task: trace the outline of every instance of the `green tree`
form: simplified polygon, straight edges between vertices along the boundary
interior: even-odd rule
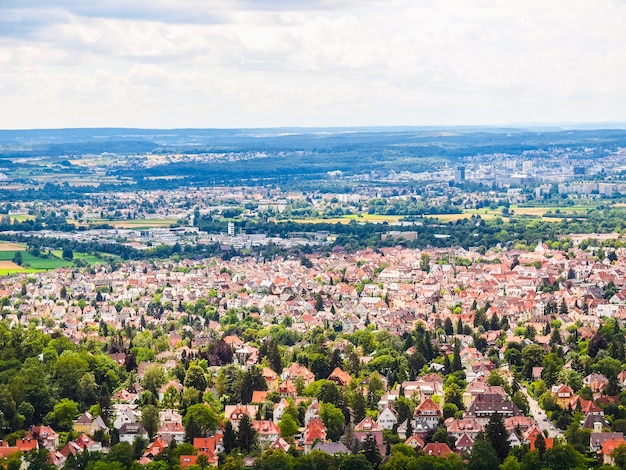
[[[569,444],[560,444],[556,443],[551,449],[546,450],[544,458],[544,465],[552,470],[567,470],[575,468],[582,468],[585,464],[585,460],[584,456],[575,450],[574,447]]]
[[[74,254],[71,248],[68,247],[64,247],[62,251],[62,258],[65,260],[70,261],[74,258]]]
[[[575,391],[573,392],[577,392],[582,388],[583,384],[583,376],[578,372],[572,369],[564,369],[559,372],[556,382],[565,384],[571,387]]]
[[[247,404],[251,401],[253,392],[256,390],[267,390],[267,383],[262,374],[262,370],[258,367],[249,367],[248,369],[239,373],[237,377],[235,385],[239,393],[240,401],[243,404]]]
[[[338,470],[373,470],[372,466],[367,459],[363,454],[355,454],[344,456],[339,465]]]
[[[206,437],[210,431],[217,429],[218,425],[218,419],[216,414],[213,409],[202,403],[201,403],[190,406],[187,410],[183,420],[187,442],[192,442],[195,437]]]
[[[72,428],[73,424],[79,413],[78,408],[78,404],[70,399],[64,398],[59,401],[54,407],[53,411],[48,414],[45,421],[57,430],[62,431],[68,431]]]
[[[237,436],[238,448],[244,451],[248,452],[256,447],[256,433],[252,425],[248,416],[244,414],[240,421]]]
[[[460,387],[456,383],[452,383],[445,387],[445,394],[444,399],[445,403],[450,403],[456,405],[458,409],[464,409],[463,401],[462,396],[463,393]]]
[[[431,258],[429,254],[424,252],[423,252],[420,257],[420,269],[424,272],[429,273],[430,269],[430,264]]]
[[[191,365],[188,369],[184,381],[184,387],[192,387],[202,392],[207,388],[207,382],[205,374],[202,368],[196,365]]]
[[[46,449],[37,449],[30,451],[24,455],[24,461],[28,464],[28,468],[32,470],[56,470],[56,467],[49,462],[49,451]]]
[[[223,465],[219,466],[221,470],[243,470],[243,466],[240,460],[231,455],[228,455],[225,460]]]
[[[546,353],[544,349],[540,346],[536,344],[532,344],[523,348],[522,353],[523,374],[527,379],[531,378],[533,366],[534,367],[542,366],[544,357]]]
[[[378,468],[382,460],[382,457],[378,449],[376,441],[372,434],[368,433],[362,444],[360,452],[363,454],[374,470]]]
[[[78,385],[79,397],[81,409],[87,409],[94,404],[97,403],[99,395],[98,390],[98,386],[93,372],[88,372],[83,375]]]
[[[298,424],[291,414],[284,413],[282,419],[279,421],[278,426],[280,430],[281,437],[288,438],[292,436],[298,432]]]
[[[559,373],[560,373],[563,367],[563,360],[555,353],[548,353],[543,359],[543,370],[541,376],[545,383],[549,387],[555,384]]]
[[[409,399],[403,396],[399,396],[393,403],[394,408],[398,414],[398,423],[400,424],[404,423],[407,419],[411,419],[413,417],[413,413],[415,406],[413,402]],[[360,420],[355,418],[355,422],[360,422],[363,418]]]
[[[294,467],[294,458],[283,451],[276,449],[267,449],[255,463],[255,470],[292,470]]]
[[[235,431],[232,425],[231,421],[227,421],[224,427],[223,438],[223,444],[225,453],[228,454],[238,445],[237,440],[237,436]]]
[[[272,338],[264,342],[261,347],[259,351],[261,356],[267,359],[269,365],[272,370],[279,374],[282,372],[282,359],[278,343],[276,339],[273,336]]]
[[[528,415],[530,408],[528,400],[525,394],[520,390],[516,391],[511,398],[511,401],[526,415]]]
[[[518,460],[514,455],[509,455],[505,460],[499,467],[500,470],[520,470],[521,468],[520,462]]]
[[[345,418],[341,410],[331,403],[320,403],[320,418],[327,428],[327,435],[330,440],[334,442],[338,441],[342,434],[344,429]]]
[[[615,465],[618,469],[622,469],[626,468],[626,444],[621,444],[617,446],[613,452],[612,456],[614,460]]]
[[[141,423],[148,433],[150,439],[153,439],[157,432],[160,424],[159,412],[157,408],[153,405],[148,405],[143,407],[141,411]]]
[[[460,341],[456,338],[454,344],[453,355],[452,368],[452,372],[462,371],[462,368],[460,353]]]
[[[146,368],[142,382],[144,388],[150,391],[154,396],[158,396],[159,389],[164,385],[166,380],[165,375],[163,369],[160,365],[154,364]]]
[[[542,434],[538,434],[538,435],[535,441],[535,447],[541,458],[543,459],[544,455],[546,451],[546,442]]]
[[[458,407],[453,403],[444,403],[443,408],[442,406],[443,416],[444,420],[451,417],[455,417],[458,411]]]
[[[13,256],[12,261],[19,266],[21,266],[23,261],[22,256],[22,252],[20,251],[16,251]]]
[[[349,404],[350,404],[354,418],[354,421],[358,423],[364,419],[366,415],[367,402],[360,389],[356,389],[350,396]],[[404,410],[403,405],[399,403],[398,407]],[[395,408],[395,401],[394,406]],[[395,409],[398,410],[398,408]]]
[[[110,448],[109,452],[106,457],[107,463],[111,464],[114,462],[120,462],[127,470],[132,465],[133,459],[133,449],[130,443],[125,442],[121,442],[114,445]]]
[[[467,465],[468,470],[493,470],[498,468],[501,462],[496,452],[484,435],[481,432],[477,437],[473,444],[468,466]]]
[[[60,396],[71,399],[76,401],[80,401],[79,392],[77,385],[88,370],[89,366],[88,362],[77,353],[65,350],[57,359],[53,367],[53,379],[58,388]]]
[[[510,450],[510,446],[508,440],[508,432],[507,432],[501,415],[496,412],[490,417],[489,421],[485,427],[485,436],[487,440],[491,445],[491,447],[495,450],[500,462],[503,462]]]

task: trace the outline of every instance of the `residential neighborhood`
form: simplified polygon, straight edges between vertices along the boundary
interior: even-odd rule
[[[599,259],[597,251],[574,248],[568,254],[539,243],[533,250],[479,252],[460,248],[417,251],[400,247],[307,257],[308,262],[286,258],[263,262],[238,256],[227,261],[185,260],[161,263],[129,262],[112,272],[105,266],[87,270],[64,269],[0,280],[4,336],[25,328],[46,336],[67,338],[66,352],[58,356],[45,347],[37,360],[43,367],[70,355],[100,353],[115,377],[109,397],[95,396],[89,400],[78,390],[75,401],[64,399],[23,433],[5,419],[1,456],[26,455],[32,449],[47,449],[50,463],[61,467],[83,451],[105,454],[122,443],[142,446],[139,463],[146,466],[172,445],[190,450],[180,455],[179,466],[217,465],[235,449],[248,453],[251,463],[265,450],[305,455],[315,451],[334,455],[370,449],[387,461],[392,445],[401,444],[438,458],[471,455],[476,442],[499,425],[508,448],[546,446],[572,444],[601,463],[612,464],[615,450],[625,443],[620,407],[626,376],[619,360],[624,354],[621,330],[626,314],[625,250],[618,248]],[[62,406],[80,411],[67,426],[61,419]],[[90,371],[77,379],[88,388]]]

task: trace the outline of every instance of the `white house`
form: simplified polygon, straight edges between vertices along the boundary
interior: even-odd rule
[[[133,411],[130,408],[126,407],[119,410],[114,421],[114,428],[119,430],[124,424],[132,424],[137,422],[137,419]]]
[[[377,421],[378,426],[382,429],[391,430],[398,422],[398,413],[393,409],[391,405],[386,405],[380,412]]]
[[[134,442],[135,438],[139,436],[145,439],[148,439],[148,433],[143,426],[139,423],[129,423],[123,425],[119,430],[119,442],[126,442],[130,444]]]

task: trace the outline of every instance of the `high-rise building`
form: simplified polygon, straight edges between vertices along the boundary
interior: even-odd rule
[[[231,235],[231,237],[235,235],[235,224],[232,222],[228,222],[227,228],[227,232],[230,237]]]
[[[457,167],[454,173],[454,182],[458,184],[459,183],[461,183],[465,181],[465,168],[464,166],[461,166]]]

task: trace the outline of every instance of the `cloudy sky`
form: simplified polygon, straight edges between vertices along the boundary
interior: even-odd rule
[[[0,0],[0,128],[85,127],[240,127],[489,124],[626,121],[626,0],[96,0]]]

